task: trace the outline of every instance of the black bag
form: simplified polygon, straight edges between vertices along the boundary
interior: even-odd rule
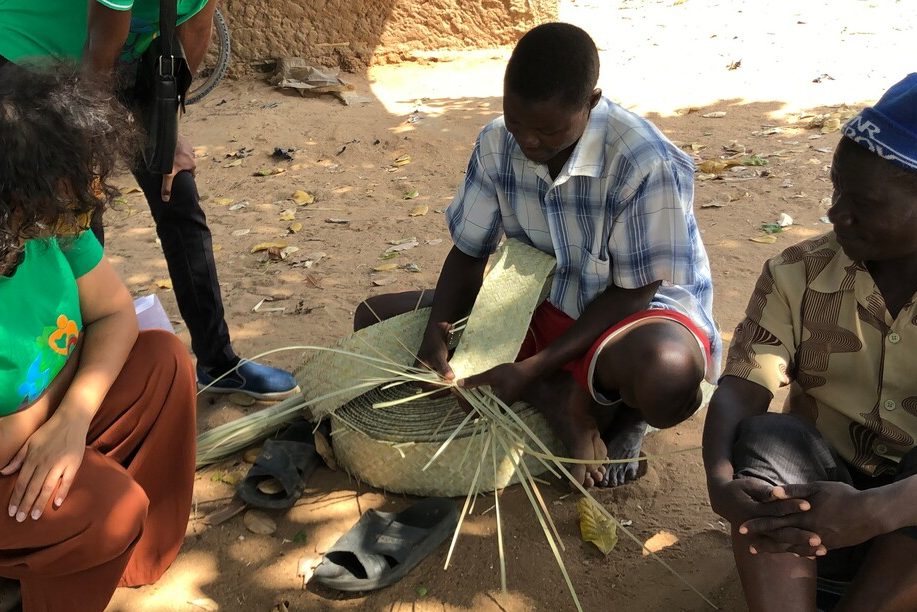
[[[167,174],[172,172],[177,141],[179,110],[184,111],[184,97],[192,80],[191,72],[175,32],[177,17],[177,0],[160,0],[160,32],[140,58],[133,95],[135,108],[147,136],[142,152],[143,161],[150,173]]]

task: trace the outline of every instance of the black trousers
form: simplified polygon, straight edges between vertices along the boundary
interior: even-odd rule
[[[737,477],[757,478],[775,486],[823,481],[837,481],[846,483],[860,490],[886,485],[898,480],[917,475],[917,447],[902,457],[897,473],[870,477],[860,472],[841,458],[811,423],[788,414],[768,413],[746,419],[740,423],[733,451],[733,463]],[[818,558],[818,578],[845,581],[852,579],[868,551],[871,541],[855,546],[830,550],[826,556]],[[917,527],[907,527],[900,531],[917,539]]]
[[[212,237],[200,200],[194,177],[187,171],[179,173],[173,180],[170,202],[163,202],[160,195],[162,176],[149,172],[140,160],[132,167],[132,173],[144,193],[152,214],[168,268],[179,310],[189,330],[192,347],[200,365],[222,371],[229,369],[239,361],[232,348],[229,330],[224,318],[224,310],[212,247]],[[93,219],[92,230],[104,244],[104,234],[101,219]]]

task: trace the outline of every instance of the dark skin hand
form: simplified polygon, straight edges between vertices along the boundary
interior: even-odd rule
[[[570,328],[555,341],[535,355],[520,362],[502,364],[484,372],[467,378],[458,383],[462,386],[471,388],[488,384],[497,396],[508,405],[515,403],[532,384],[535,379],[558,371],[567,363],[585,354],[598,337],[608,329],[631,314],[646,309],[661,283],[657,282],[638,289],[623,289],[612,285],[590,303]]]
[[[795,512],[782,517],[767,517],[751,519],[742,524],[739,531],[747,534],[758,552],[780,552],[781,545],[799,540],[798,532],[816,533],[819,543],[814,554],[824,554],[828,550],[856,545],[913,523],[915,518],[895,508],[914,508],[915,483],[908,483],[913,477],[893,485],[860,491],[849,485],[837,482],[816,482],[782,487],[787,496],[807,500],[811,505],[811,510],[803,513]],[[782,537],[773,536],[780,533]]]
[[[132,11],[117,11],[101,5],[95,0],[89,0],[87,36],[83,62],[85,72],[111,82],[118,59],[129,34]],[[196,14],[177,28],[177,34],[192,74],[196,73],[202,62],[210,42],[213,16],[216,6],[216,0],[211,0]],[[190,142],[179,134],[175,153],[172,172],[163,176],[160,198],[165,202],[170,201],[173,181],[179,172],[186,171],[195,174],[196,164]]]
[[[746,418],[767,412],[772,396],[768,390],[757,384],[737,377],[727,376],[721,380],[710,404],[703,435],[703,455],[707,474],[708,492],[713,510],[734,526],[741,526],[752,519],[806,514],[813,507],[809,500],[788,496],[783,487],[773,487],[760,480],[748,478],[733,478],[734,470],[731,460],[732,448],[739,423]],[[802,529],[791,531],[761,529],[755,533],[754,542],[749,541],[749,546],[775,552],[792,552],[805,556],[814,556],[822,542],[816,533]]]
[[[469,256],[453,245],[445,261],[436,287],[430,316],[418,354],[418,360],[439,374],[444,380],[451,381],[456,377],[448,363],[448,346],[447,341],[452,322],[459,320],[470,312],[482,284],[487,259]]]

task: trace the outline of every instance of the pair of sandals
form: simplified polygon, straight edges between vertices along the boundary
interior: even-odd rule
[[[309,583],[340,591],[368,591],[391,585],[405,576],[453,532],[458,522],[459,514],[455,501],[445,498],[426,498],[397,513],[370,510],[324,554],[322,561],[315,569]],[[313,424],[303,420],[294,423],[274,439],[267,440],[248,474],[239,484],[237,491],[240,498],[250,506],[267,509],[289,509],[302,494],[311,475],[322,460],[316,449]]]

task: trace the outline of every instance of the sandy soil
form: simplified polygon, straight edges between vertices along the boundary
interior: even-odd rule
[[[184,128],[199,148],[199,184],[210,220],[228,319],[237,351],[246,356],[293,344],[328,344],[348,332],[354,306],[368,294],[433,286],[449,244],[441,213],[460,181],[474,137],[483,124],[500,113],[501,77],[507,50],[453,54],[446,61],[386,67],[346,77],[359,97],[348,107],[331,98],[303,99],[252,81],[227,83],[189,112]],[[701,160],[721,160],[739,153],[765,158],[767,166],[732,168],[714,177],[698,175],[696,213],[714,269],[717,317],[728,341],[763,261],[795,241],[822,233],[830,189],[828,169],[840,121],[902,77],[908,71],[901,49],[913,48],[915,17],[905,12],[905,3],[844,1],[748,3],[619,1],[563,2],[561,17],[587,27],[602,49],[602,88],[615,100],[646,115]],[[300,502],[291,511],[271,513],[279,528],[271,537],[249,533],[240,516],[210,528],[202,517],[229,504],[235,482],[249,467],[238,457],[199,472],[193,514],[183,553],[157,586],[117,592],[110,610],[281,610],[285,601],[291,610],[573,610],[570,596],[522,491],[517,486],[503,492],[510,592],[500,593],[494,514],[484,502],[469,521],[448,572],[441,569],[445,551],[440,549],[400,583],[377,593],[352,597],[304,588],[296,570],[301,558],[315,559],[368,508],[401,509],[409,500],[370,489],[341,473],[319,468]],[[744,609],[724,524],[708,508],[699,450],[654,462],[641,482],[595,495],[643,541],[664,531],[672,536],[660,555],[698,590],[724,610]],[[622,541],[607,558],[577,537],[576,499],[555,485],[547,499],[567,548],[564,557],[585,610],[704,610],[708,605],[633,543]],[[124,200],[107,216],[110,255],[135,295],[157,291],[183,339],[189,340],[164,279],[168,277],[146,205],[124,177]],[[703,412],[677,428],[652,435],[647,445],[650,452],[699,447]],[[222,398],[200,398],[200,430],[260,408],[238,406]],[[372,273],[389,241],[416,236],[421,244],[394,260],[420,270]],[[278,240],[299,249],[280,262],[250,252],[254,244]],[[774,223],[785,212],[795,223],[763,244],[761,224]],[[299,207],[288,198],[298,189],[315,195],[315,203]],[[293,162],[270,159],[274,147],[297,148]],[[289,351],[270,358],[277,365],[295,367],[298,354]],[[226,156],[245,147],[255,151],[238,162]],[[276,176],[255,176],[259,169],[283,168]],[[410,164],[392,166],[401,155],[410,155]],[[426,215],[409,216],[421,204],[429,208]]]

